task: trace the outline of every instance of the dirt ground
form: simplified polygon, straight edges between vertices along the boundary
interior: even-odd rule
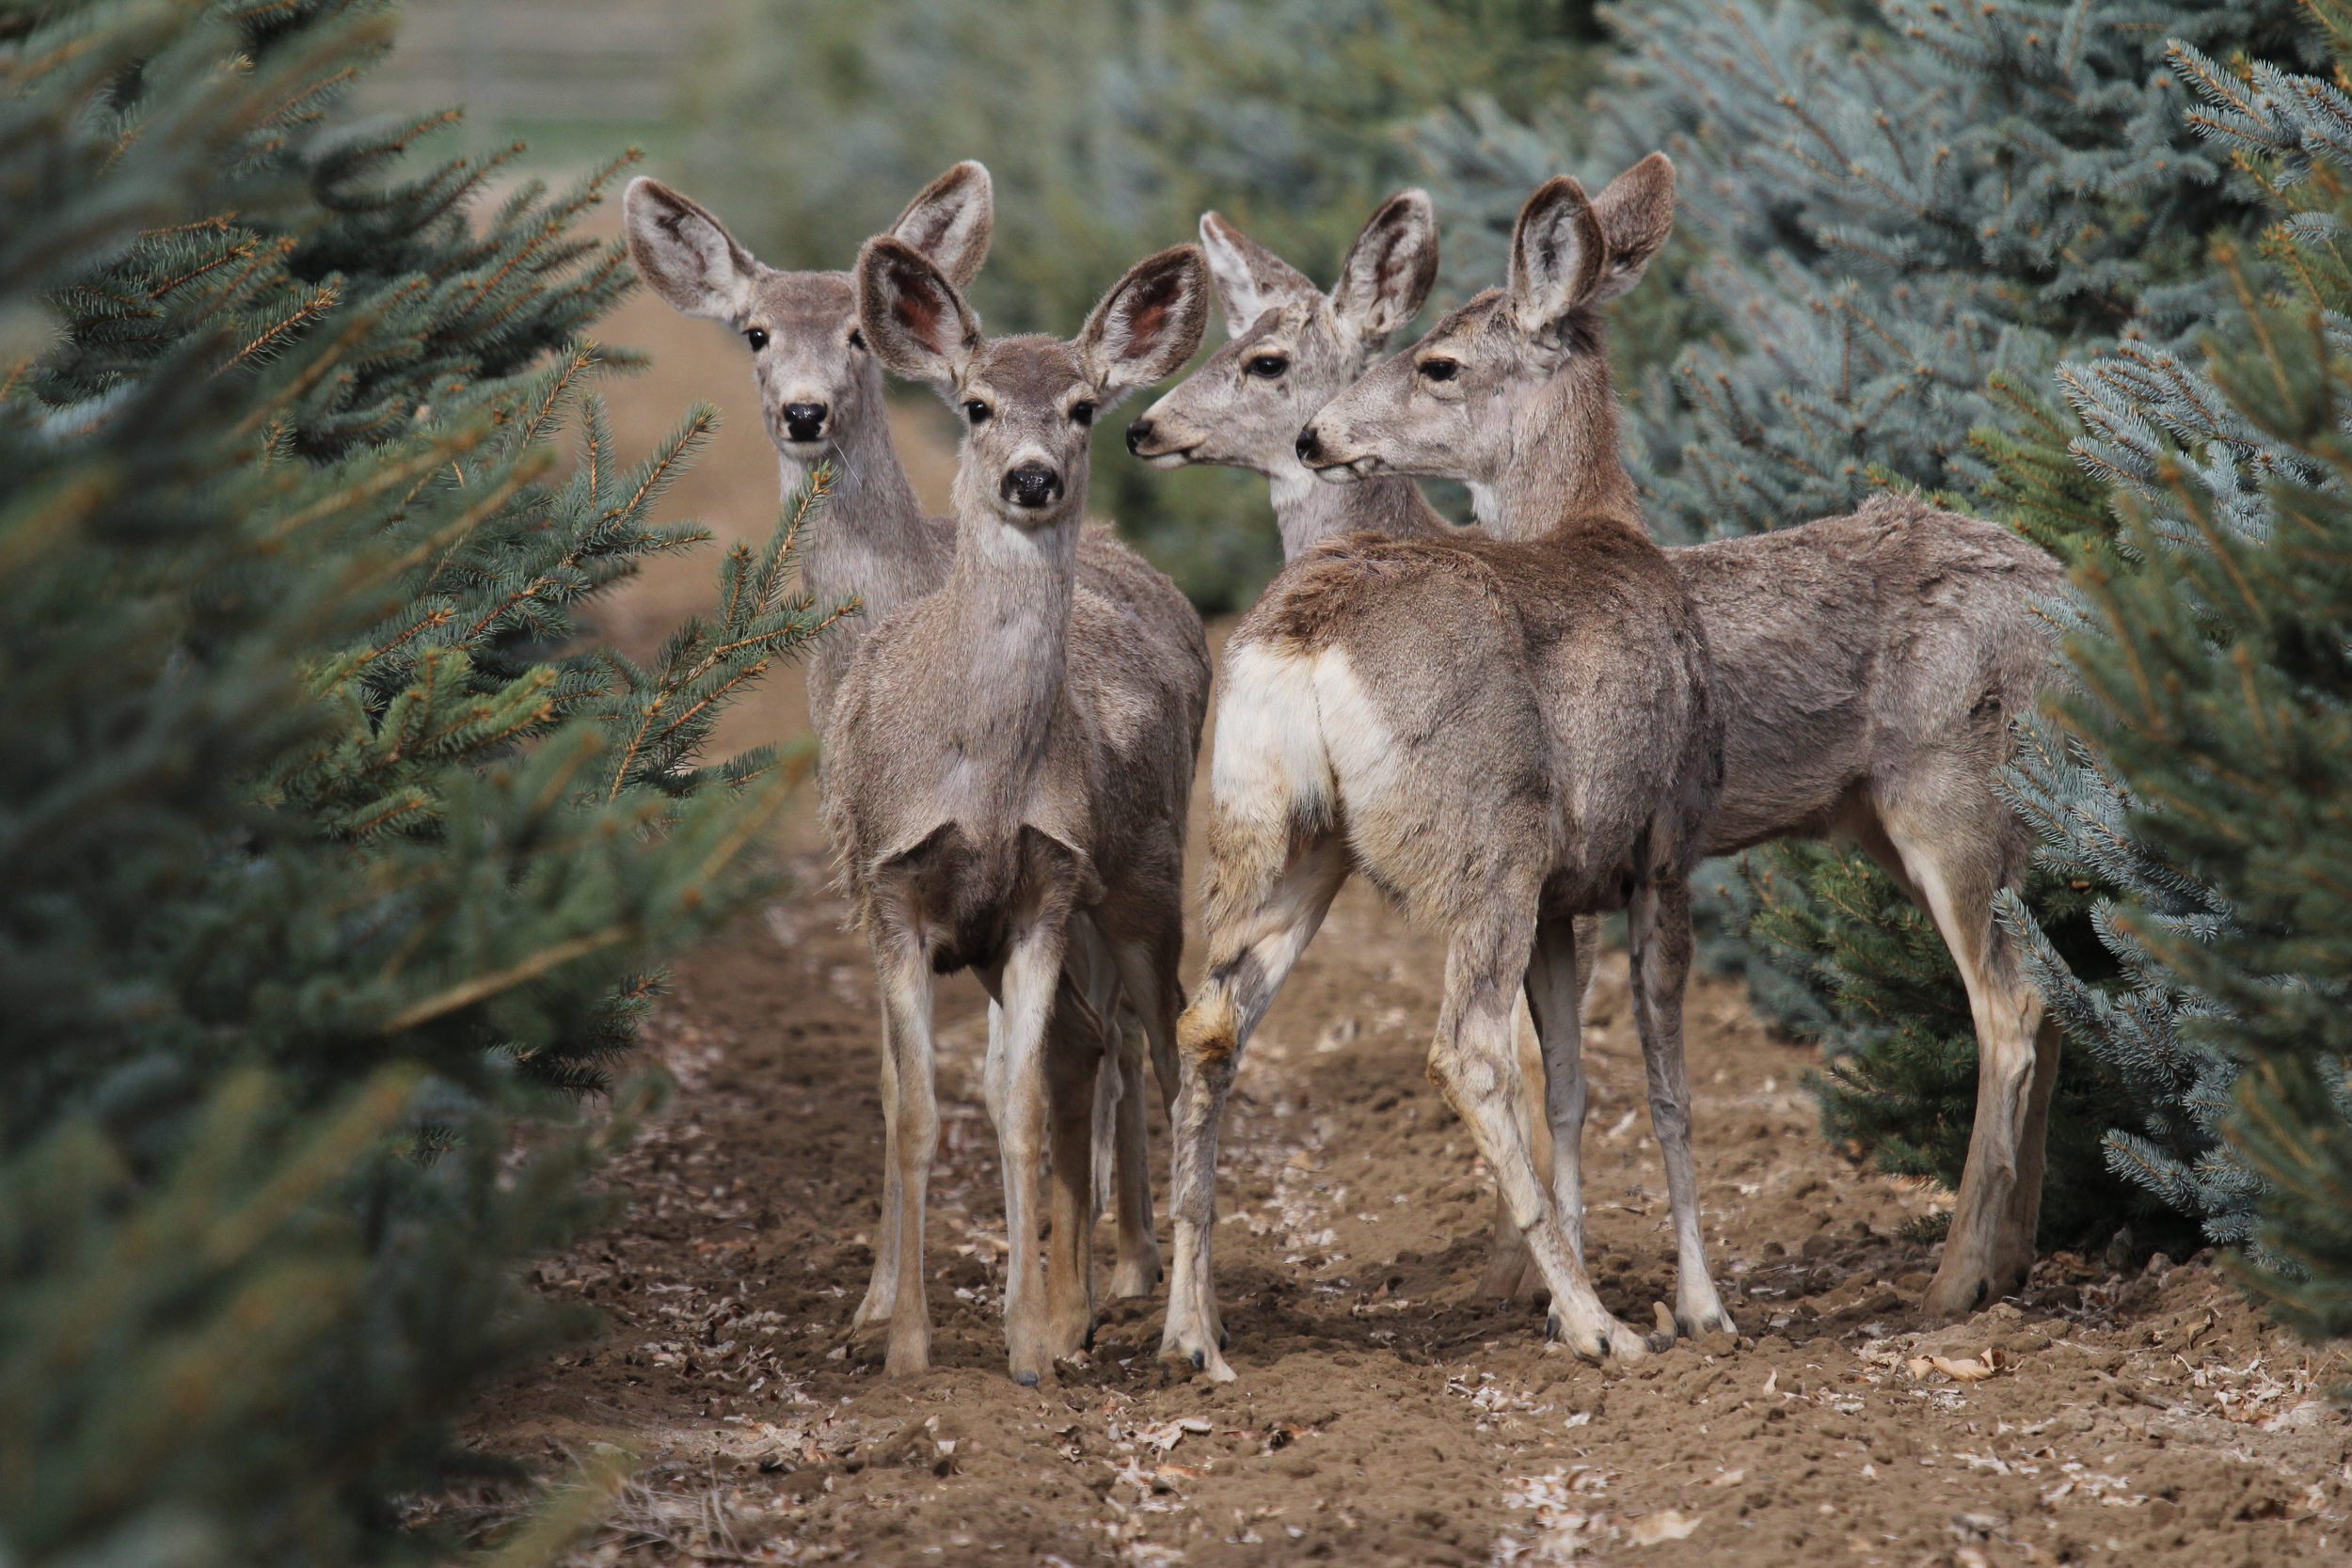
[[[929,1239],[935,1370],[913,1380],[882,1377],[879,1338],[845,1331],[872,1259],[882,1155],[873,978],[860,942],[845,934],[806,805],[780,841],[796,890],[683,963],[650,1034],[678,1093],[612,1175],[634,1197],[613,1229],[539,1271],[540,1289],[599,1307],[610,1333],[485,1401],[472,1436],[557,1476],[603,1451],[633,1454],[637,1476],[569,1560],[580,1563],[1517,1563],[2196,1564],[2352,1561],[2352,1428],[2319,1397],[2345,1368],[2263,1326],[2207,1259],[2122,1275],[2070,1255],[2045,1259],[2026,1295],[1959,1326],[1925,1333],[1912,1312],[1934,1253],[1897,1236],[1936,1196],[1861,1171],[1822,1145],[1802,1080],[1817,1057],[1759,1026],[1734,986],[1701,979],[1690,997],[1690,1046],[1708,1241],[1740,1330],[1619,1371],[1547,1350],[1539,1308],[1481,1299],[1491,1183],[1422,1072],[1440,958],[1359,883],[1343,894],[1245,1061],[1219,1170],[1219,1280],[1238,1382],[1220,1387],[1156,1359],[1163,1299],[1107,1303],[1092,1354],[1041,1390],[1015,1386],[1003,1370],[1001,1185],[977,1085],[983,1000],[968,977],[942,983],[944,1128]],[[1605,1303],[1643,1325],[1671,1291],[1672,1248],[1619,957],[1612,957],[1584,1041],[1595,1100],[1586,1141],[1592,1262]],[[612,333],[660,355],[620,408],[623,435],[658,432],[693,396],[732,398],[739,419],[673,505],[734,535],[764,531],[773,515],[775,472],[723,335],[641,301]],[[605,621],[624,644],[649,643],[700,596],[708,558],[637,586]],[[797,682],[784,681],[731,723],[737,741],[789,736],[806,722]],[[1167,1144],[1153,1116],[1164,1246]],[[944,475],[930,447],[916,475],[934,495]]]
[[[879,1341],[844,1331],[869,1268],[881,1159],[871,976],[833,900],[811,891],[690,959],[655,1032],[680,1094],[617,1174],[636,1194],[624,1224],[541,1272],[545,1290],[595,1302],[612,1323],[605,1341],[489,1402],[482,1441],[559,1467],[608,1442],[639,1453],[642,1481],[578,1561],[1397,1563],[2021,1563],[2120,1560],[2201,1565],[2348,1560],[2346,1424],[2315,1398],[2329,1367],[2250,1314],[2208,1263],[2121,1276],[2065,1256],[2045,1262],[2028,1296],[1958,1327],[1922,1336],[1910,1312],[1932,1254],[1892,1236],[1930,1196],[1857,1171],[1821,1145],[1800,1077],[1813,1058],[1758,1027],[1727,984],[1693,988],[1692,1050],[1708,1240],[1741,1330],[1620,1372],[1546,1350],[1541,1312],[1479,1298],[1491,1187],[1421,1071],[1438,975],[1434,957],[1360,886],[1344,895],[1244,1066],[1219,1180],[1220,1278],[1238,1383],[1219,1387],[1156,1360],[1163,1301],[1109,1303],[1092,1356],[1041,1391],[1017,1388],[1003,1370],[1000,1179],[976,1079],[986,1027],[977,987],[950,983],[942,1010],[946,1117],[930,1244],[936,1370],[905,1382],[881,1376]],[[1671,1244],[1617,958],[1586,1036],[1596,1097],[1589,1137],[1592,1255],[1611,1308],[1642,1323],[1671,1290]]]

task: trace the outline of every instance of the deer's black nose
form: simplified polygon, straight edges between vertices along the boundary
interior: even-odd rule
[[[1302,429],[1295,441],[1295,451],[1301,462],[1311,466],[1321,454],[1322,449],[1319,437],[1313,425],[1310,424]]]
[[[1002,480],[1001,494],[1013,505],[1025,509],[1040,509],[1050,505],[1061,499],[1064,491],[1061,476],[1055,469],[1041,463],[1025,463],[1009,471]]]
[[[788,438],[797,442],[814,441],[820,438],[829,410],[825,404],[798,403],[785,405],[782,412]]]
[[[1141,445],[1150,438],[1153,429],[1152,421],[1148,419],[1138,419],[1131,424],[1126,435],[1126,444],[1131,454],[1139,454]]]

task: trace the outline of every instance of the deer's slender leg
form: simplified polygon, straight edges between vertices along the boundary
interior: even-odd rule
[[[1497,1188],[1487,1262],[1481,1278],[1480,1292],[1498,1300],[1513,1300],[1527,1295],[1542,1283],[1519,1231],[1511,1220],[1508,1203]],[[1540,1033],[1530,1017],[1523,1027],[1515,1012],[1514,1039],[1517,1059],[1523,1085],[1542,1084],[1547,1079]],[[1541,1115],[1529,1112],[1541,1110],[1542,1095],[1523,1094],[1521,1132],[1539,1169],[1547,1168],[1552,1158],[1549,1134]]]
[[[1108,1291],[1114,1297],[1151,1296],[1165,1274],[1154,1225],[1148,1125],[1149,1045],[1145,1028],[1124,1012],[1115,1032],[1116,1059],[1105,1061],[1105,1070],[1116,1068],[1120,1087],[1112,1111],[1115,1156],[1109,1197],[1115,1221],[1117,1254]]]
[[[1582,1258],[1583,1209],[1581,1191],[1581,1132],[1588,1102],[1581,1061],[1581,1023],[1597,975],[1601,923],[1599,916],[1584,915],[1572,920],[1565,958],[1573,967],[1564,970],[1562,940],[1551,920],[1540,923],[1525,988],[1537,1047],[1536,1074],[1526,1073],[1527,1056],[1521,1052],[1523,1078],[1543,1083],[1544,1119],[1530,1130],[1530,1146],[1541,1170],[1549,1161],[1563,1229],[1578,1257]],[[1491,1250],[1484,1285],[1486,1294],[1512,1300],[1531,1291],[1541,1280],[1499,1189]]]
[[[1160,1277],[1160,1259],[1152,1219],[1144,1056],[1144,1025],[1111,939],[1094,914],[1081,913],[1071,921],[1060,991],[1052,1029],[1058,1041],[1081,1015],[1100,1021],[1101,1063],[1093,1076],[1092,1138],[1089,1158],[1093,1179],[1092,1210],[1097,1215],[1107,1204],[1115,1215],[1119,1260],[1111,1287],[1114,1295],[1149,1294]]]
[[[1734,1326],[1708,1275],[1692,1144],[1691,1099],[1682,1032],[1683,999],[1693,944],[1689,887],[1683,877],[1657,878],[1637,891],[1628,909],[1633,1010],[1642,1039],[1653,1124],[1665,1169],[1677,1256],[1676,1328],[1690,1338]]]
[[[895,1224],[883,1227],[896,1257],[895,1282],[886,1353],[886,1370],[894,1375],[928,1370],[930,1334],[924,1268],[924,1217],[930,1170],[936,1149],[938,1132],[932,1022],[932,983],[927,958],[919,942],[903,930],[884,930],[874,939],[875,960],[887,1019],[884,1040],[893,1060],[888,1075],[894,1088],[898,1203]]]
[[[1055,1017],[1045,1035],[1046,1122],[1051,1148],[1051,1241],[1046,1259],[1047,1337],[1052,1356],[1071,1356],[1090,1343],[1094,1323],[1092,1235],[1099,1212],[1094,1166],[1099,1078],[1108,1077],[1116,1096],[1119,1067],[1109,1037],[1116,1025],[1088,1007],[1084,1019],[1068,1016],[1086,1000],[1065,982],[1057,990]]]
[[[1510,1207],[1511,1216],[1551,1292],[1550,1329],[1577,1354],[1594,1359],[1639,1360],[1651,1349],[1645,1337],[1607,1313],[1594,1291],[1580,1257],[1568,1248],[1556,1211],[1521,1133],[1521,1115],[1514,1101],[1523,1091],[1514,1056],[1512,1005],[1527,972],[1534,936],[1533,919],[1498,899],[1499,911],[1455,931],[1449,946],[1445,998],[1430,1058],[1429,1076],[1466,1122]]]
[[[1210,935],[1207,975],[1176,1028],[1182,1082],[1172,1131],[1174,1160],[1170,1204],[1176,1247],[1161,1355],[1189,1362],[1216,1381],[1231,1381],[1235,1375],[1222,1356],[1223,1334],[1216,1305],[1211,1250],[1218,1129],[1241,1052],[1298,957],[1319,926],[1353,863],[1343,839],[1331,832],[1298,852],[1254,897],[1230,897]]]
[[[1120,1217],[1120,1256],[1110,1285],[1113,1296],[1147,1296],[1156,1289],[1163,1275],[1163,1261],[1154,1232],[1148,1155],[1145,1061],[1176,1060],[1176,1025],[1183,1000],[1177,974],[1182,940],[1181,920],[1170,919],[1166,928],[1142,941],[1120,942],[1116,950],[1124,990],[1141,1021],[1141,1032],[1127,1030],[1122,1039],[1126,1092],[1120,1103],[1122,1150],[1131,1145],[1139,1152],[1132,1169],[1121,1165],[1117,1201]],[[1168,1104],[1172,1114],[1180,1081],[1170,1081]]]
[[[1972,778],[1937,792],[1942,813],[1912,800],[1879,814],[1885,840],[1900,861],[1904,879],[1935,922],[1966,986],[1979,1049],[1978,1096],[1967,1157],[1941,1263],[1922,1305],[1931,1315],[1960,1316],[1990,1305],[2024,1286],[2032,1267],[2049,1097],[2055,1085],[2058,1039],[2043,1020],[2042,999],[2019,968],[2008,939],[1992,916],[1992,896],[2009,879],[2001,849],[2017,832],[1957,833],[1945,825],[1952,805],[1999,809],[1979,780]]]
[[[884,1118],[884,1152],[882,1191],[874,1250],[874,1265],[867,1290],[850,1319],[853,1329],[886,1321],[892,1316],[897,1292],[898,1259],[898,1235],[902,1199],[898,1156],[897,1065],[888,1006],[885,998],[880,1022],[882,1101]]]
[[[1539,921],[1526,987],[1531,1012],[1535,1021],[1543,1058],[1545,1118],[1549,1131],[1553,1196],[1565,1243],[1576,1256],[1582,1258],[1584,1209],[1581,1192],[1581,1138],[1587,1107],[1586,1084],[1581,1067],[1581,997],[1579,931],[1566,920]]]
[[[1039,1253],[1041,1164],[1044,1151],[1048,1109],[1047,1037],[1051,1009],[1059,984],[1064,940],[1061,922],[1037,920],[1016,936],[999,981],[1004,1008],[1002,1102],[997,1124],[1009,1248],[1007,1270],[1006,1303],[1009,1369],[1018,1383],[1035,1387],[1050,1369],[1049,1309]],[[1090,1165],[1085,1165],[1082,1180],[1090,1180]]]

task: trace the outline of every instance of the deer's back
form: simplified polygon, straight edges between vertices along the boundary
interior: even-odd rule
[[[1995,525],[1891,494],[1874,498],[1857,512],[1776,531],[1667,551],[1705,627],[1724,713],[1724,788],[1708,847],[1723,853],[1792,832],[1820,832],[1841,798],[1870,782],[1893,783],[1934,754],[1959,751],[1988,771],[2008,753],[2008,719],[2028,707],[2047,677],[2047,638],[2030,601],[2058,590],[2063,576],[2057,561]]]
[[[1605,530],[1516,545],[1472,537],[1394,541],[1357,533],[1327,542],[1286,569],[1229,643],[1229,702],[1239,681],[1295,687],[1287,705],[1311,704],[1343,799],[1338,803],[1367,873],[1410,906],[1474,895],[1491,879],[1534,875],[1555,903],[1607,908],[1621,900],[1628,870],[1685,869],[1709,807],[1719,764],[1704,637],[1661,551],[1632,531]]]

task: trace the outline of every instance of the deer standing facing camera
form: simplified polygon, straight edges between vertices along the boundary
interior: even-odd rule
[[[855,913],[872,946],[897,1061],[899,1285],[886,1349],[890,1372],[920,1371],[930,1360],[922,1217],[938,1122],[933,1082],[931,975],[970,966],[1002,1007],[1003,1091],[995,1100],[1010,1249],[1007,1282],[1008,1354],[1014,1378],[1032,1386],[1092,1328],[1089,1137],[1095,1059],[1048,1024],[1073,925],[1091,925],[1159,1048],[1173,1035],[1182,939],[1182,856],[1186,804],[1206,697],[1206,643],[1188,606],[1177,626],[1153,619],[1158,599],[1093,591],[1076,577],[1092,419],[1127,391],[1172,373],[1197,348],[1205,321],[1206,270],[1197,247],[1180,247],[1141,261],[1102,300],[1074,341],[1030,336],[988,341],[956,286],[921,250],[885,235],[863,247],[855,278],[862,334],[891,370],[935,386],[967,424],[954,487],[958,541],[946,583],[875,628],[837,692],[826,734],[825,813]],[[1040,1160],[1051,1137],[1054,1238],[1041,1282],[1038,1263]]]

